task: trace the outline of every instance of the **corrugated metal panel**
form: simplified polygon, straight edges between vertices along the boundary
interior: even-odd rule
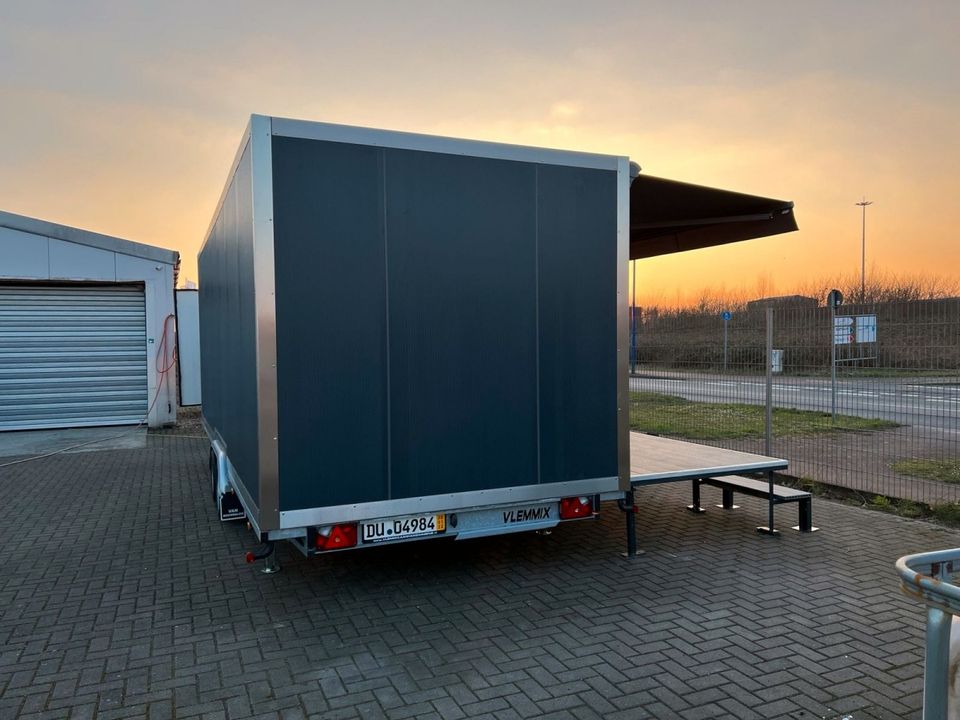
[[[143,420],[147,410],[147,369],[144,292],[142,288],[134,286],[34,286],[0,285],[0,430],[80,426],[135,424]]]

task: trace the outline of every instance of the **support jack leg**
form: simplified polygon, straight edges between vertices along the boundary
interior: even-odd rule
[[[260,559],[264,560],[264,565],[260,571],[263,574],[273,574],[280,571],[280,567],[275,549],[275,543],[272,541],[268,541],[263,548],[256,551],[251,551],[246,554],[246,563],[251,564]]]
[[[271,555],[264,559],[264,564],[260,571],[263,574],[272,574],[280,572],[281,568],[278,560],[278,556],[276,552],[271,554]]]
[[[629,558],[636,557],[644,552],[637,549],[636,529],[635,518],[637,509],[634,503],[634,492],[631,490],[626,493],[625,499],[618,502],[620,509],[624,512],[626,520],[626,529],[627,549],[623,556]]]

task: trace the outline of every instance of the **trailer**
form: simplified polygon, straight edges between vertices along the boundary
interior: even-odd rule
[[[271,558],[275,541],[287,540],[307,556],[431,538],[465,539],[548,528],[596,517],[603,499],[617,499],[633,521],[628,372],[627,270],[628,259],[796,229],[791,204],[644,177],[627,157],[523,147],[253,115],[243,138],[198,259],[204,427],[210,438],[210,491],[223,520],[245,519],[264,546],[247,559]],[[661,200],[637,208],[631,194],[653,180]],[[686,209],[679,221],[668,199]]]

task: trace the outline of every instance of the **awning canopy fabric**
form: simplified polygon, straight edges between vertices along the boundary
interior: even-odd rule
[[[798,229],[794,216],[792,202],[761,197],[638,174],[632,182],[630,190],[630,259],[638,259],[702,248],[794,231]]]

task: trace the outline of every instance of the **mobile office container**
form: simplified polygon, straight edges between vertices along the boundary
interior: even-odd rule
[[[211,441],[211,487],[224,519],[246,517],[261,541],[288,539],[306,554],[435,536],[465,538],[552,527],[562,520],[592,517],[602,497],[621,497],[629,489],[627,289],[630,168],[626,157],[558,151],[252,116],[199,257],[203,416]]]
[[[633,486],[784,466],[784,461],[735,453],[726,463],[704,467],[694,457],[633,458],[639,474],[632,478],[628,414],[627,261],[794,231],[793,203],[646,176],[622,157],[540,149],[264,117],[252,115],[199,257],[203,417],[211,441],[210,486],[223,520],[247,518],[261,541],[289,540],[306,554],[432,537],[467,538],[552,527],[559,522],[594,517],[603,498],[618,498],[627,517],[628,554],[635,550]]]

